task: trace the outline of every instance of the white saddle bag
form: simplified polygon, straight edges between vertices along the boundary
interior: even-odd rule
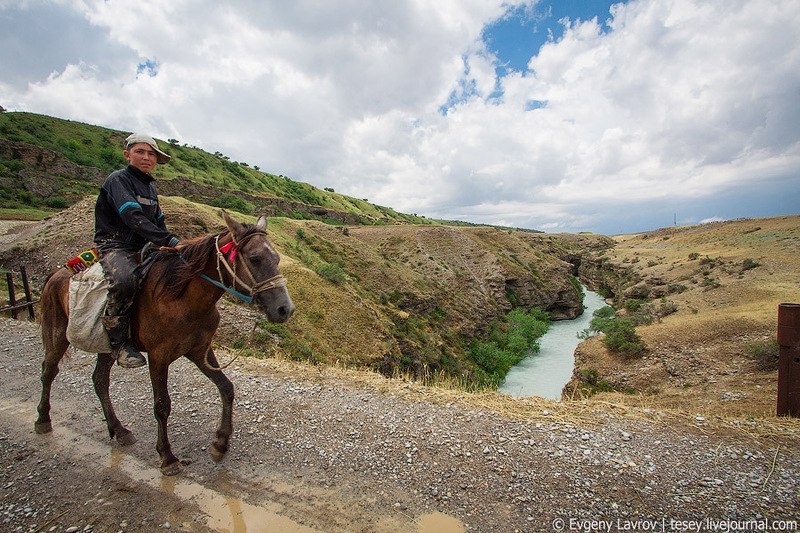
[[[69,294],[69,317],[66,334],[68,341],[77,349],[92,353],[111,353],[111,348],[108,336],[102,323],[108,291],[108,283],[104,275],[101,263],[97,262],[89,268],[74,275],[70,278]]]

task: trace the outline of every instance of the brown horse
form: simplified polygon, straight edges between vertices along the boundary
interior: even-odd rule
[[[172,451],[167,434],[167,420],[172,408],[167,386],[169,364],[183,356],[187,357],[217,386],[222,402],[221,422],[209,451],[214,461],[220,461],[227,452],[232,428],[233,385],[219,367],[210,343],[220,321],[216,303],[225,291],[255,303],[272,322],[286,322],[295,309],[279,270],[279,255],[271,246],[266,235],[266,219],[262,216],[255,225],[241,225],[222,212],[228,229],[218,235],[210,235],[188,241],[177,253],[159,253],[142,283],[131,311],[131,333],[139,348],[147,352],[154,399],[154,412],[158,425],[157,450],[161,459],[161,470],[164,475],[175,475],[181,470],[181,464]],[[42,366],[42,392],[35,429],[38,434],[53,431],[50,416],[50,392],[52,383],[59,371],[59,364],[69,345],[67,338],[69,272],[63,268],[52,274],[45,283],[41,297],[41,324],[45,356]],[[110,372],[114,362],[110,354],[102,353],[98,355],[92,379],[104,412],[110,437],[125,445],[135,443],[135,437],[116,417],[109,395]]]

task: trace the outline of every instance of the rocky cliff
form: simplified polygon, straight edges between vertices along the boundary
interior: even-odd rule
[[[13,162],[20,168],[12,172],[0,173],[0,190],[15,191],[23,191],[31,196],[41,200],[63,195],[70,182],[81,182],[94,185],[99,185],[105,177],[105,173],[94,167],[78,165],[70,161],[57,152],[44,148],[20,142],[11,141],[0,138],[0,161]]]

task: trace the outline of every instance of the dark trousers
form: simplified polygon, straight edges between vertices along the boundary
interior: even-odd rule
[[[137,265],[137,252],[118,248],[101,247],[99,248],[100,254],[100,261],[103,267],[105,277],[109,283],[107,303],[105,312],[106,316],[114,316],[127,315],[132,305],[138,283],[138,279],[134,272]]]

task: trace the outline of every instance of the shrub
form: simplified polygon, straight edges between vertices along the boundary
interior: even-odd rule
[[[755,268],[757,268],[761,264],[750,258],[748,258],[742,261],[741,270],[742,272]]]
[[[611,392],[614,390],[613,386],[603,379],[601,377],[597,369],[591,368],[583,369],[578,372],[578,378],[588,386],[584,392],[591,396],[592,395],[599,392]]]
[[[537,353],[539,349],[538,340],[547,330],[551,319],[547,313],[538,309],[533,309],[527,312],[521,309],[513,309],[501,320],[497,320],[492,323],[486,340],[473,342],[469,349],[469,356],[472,361],[487,374],[489,383],[495,387],[501,382],[511,368],[527,356],[532,351]]]
[[[638,299],[633,298],[626,301],[625,304],[625,308],[630,312],[634,312],[638,311],[645,302],[644,300]]]
[[[658,303],[654,302],[644,303],[638,306],[635,311],[626,305],[630,311],[634,311],[629,315],[629,319],[634,326],[651,324],[655,321],[660,321],[661,318],[667,316],[676,312],[678,308],[675,303],[666,299],[666,297],[662,297]]]
[[[252,214],[255,209],[254,204],[240,197],[230,194],[224,194],[212,201],[211,205],[215,207],[236,211],[240,213],[248,215]]]
[[[67,199],[61,196],[54,196],[45,200],[45,205],[51,208],[58,209],[63,209],[69,206],[69,203]]]
[[[776,336],[771,339],[766,341],[749,343],[745,348],[745,352],[751,359],[755,361],[757,368],[764,371],[772,371],[777,370],[780,350]]]
[[[595,311],[589,328],[578,334],[579,338],[585,339],[597,333],[605,333],[603,343],[610,351],[628,357],[635,357],[643,354],[647,347],[635,331],[634,322],[629,319],[621,319],[616,317],[614,309],[608,305]]]
[[[609,322],[615,318],[615,310],[610,306],[604,306],[593,313],[593,317],[590,322],[589,333],[593,332],[596,333],[604,332]]]
[[[625,319],[614,319],[608,323],[604,331],[605,337],[603,340],[604,345],[611,351],[627,358],[630,358],[642,355],[645,350],[645,346],[643,342],[636,332],[632,322]]]
[[[346,274],[340,265],[331,263],[322,263],[314,268],[315,272],[321,277],[338,285],[343,285],[346,281]]]

